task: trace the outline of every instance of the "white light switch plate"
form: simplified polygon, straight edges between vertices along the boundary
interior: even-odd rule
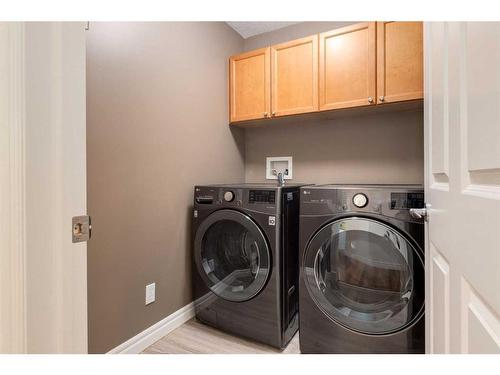
[[[152,283],[147,285],[146,284],[145,303],[147,305],[154,302],[155,302],[155,283]]]

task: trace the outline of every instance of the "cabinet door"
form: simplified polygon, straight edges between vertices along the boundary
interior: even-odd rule
[[[378,22],[377,27],[377,101],[379,104],[423,98],[423,37],[422,22]]]
[[[277,116],[287,115],[310,112],[318,110],[318,36],[312,36],[277,45],[271,47],[271,93],[272,115]]]
[[[270,110],[270,48],[268,47],[231,57],[229,70],[230,74],[229,82],[230,108],[230,121],[233,122],[247,120],[258,119],[268,117]]]
[[[376,43],[375,22],[366,22],[322,33],[319,37],[319,104],[320,110],[325,110],[370,105],[375,105],[376,85]]]

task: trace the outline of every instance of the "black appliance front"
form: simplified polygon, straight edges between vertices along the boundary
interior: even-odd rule
[[[300,328],[300,344],[302,353],[424,353],[424,304],[425,300],[424,267],[424,255],[419,245],[423,240],[422,224],[401,223],[398,219],[385,218],[365,212],[339,214],[332,218],[312,217],[301,220],[301,231],[313,234],[305,242],[301,261]],[[387,205],[393,210],[402,208],[395,207],[394,200]]]
[[[413,244],[395,229],[377,220],[360,217],[351,217],[337,220],[324,226],[312,239],[305,252],[303,267],[304,271],[304,281],[311,297],[321,311],[329,318],[347,329],[362,333],[375,335],[388,334],[402,330],[420,317],[423,311],[425,287],[423,279],[415,276],[424,274],[424,262]]]
[[[299,189],[295,189],[285,192],[282,196],[281,230],[280,232],[281,238],[280,253],[281,265],[280,269],[281,275],[281,304],[282,308],[281,319],[283,326],[283,343],[288,343],[293,337],[298,330],[299,320],[299,246]]]
[[[264,287],[269,277],[271,264],[271,255],[265,235],[256,223],[245,214],[234,210],[222,209],[215,212],[205,219],[196,232],[194,243],[195,252],[194,257],[199,274],[205,283],[215,295],[229,301],[240,302],[249,300],[258,294]]]
[[[234,189],[235,200],[216,199],[224,193],[215,192],[215,199],[209,204],[195,204],[194,235],[194,263],[193,276],[195,300],[195,308],[197,319],[222,330],[281,348],[285,346],[298,328],[297,310],[298,300],[298,275],[287,273],[287,268],[298,269],[298,188],[293,192],[295,199],[280,190],[246,189]],[[296,256],[285,256],[282,249],[288,245],[287,253],[295,251]],[[198,187],[200,196],[208,196],[206,188]],[[285,264],[291,260],[295,262],[294,268]],[[295,225],[292,231],[287,230],[291,225]]]

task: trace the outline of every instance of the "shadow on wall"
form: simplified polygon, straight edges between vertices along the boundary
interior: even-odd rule
[[[191,223],[194,185],[244,181],[244,132],[228,128],[227,57],[243,50],[244,40],[224,22],[92,22],[87,33],[87,151],[88,211],[95,224],[95,235],[88,245],[88,281],[89,353],[102,353],[114,348],[192,301],[191,280]],[[145,306],[145,285],[156,282],[156,301]]]
[[[240,156],[242,160],[245,160],[246,145],[245,144],[245,133],[244,129],[235,127],[233,126],[229,126],[230,130],[232,136]],[[237,184],[238,181],[233,182]]]
[[[193,279],[192,278],[193,267],[192,266],[194,262],[193,253],[194,244],[193,243],[193,237],[192,233],[193,229],[192,222],[194,206],[190,204],[187,208],[187,213],[186,217],[187,219],[185,225],[186,230],[185,231],[185,242],[188,246],[189,251],[186,251],[186,261],[185,259],[186,264],[190,265],[189,270],[191,271],[188,275],[189,280]],[[190,284],[189,289],[186,293],[189,293],[189,299],[193,301],[193,286]],[[194,186],[193,189],[194,192]]]

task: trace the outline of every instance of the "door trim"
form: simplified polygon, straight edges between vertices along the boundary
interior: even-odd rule
[[[15,353],[87,353],[86,243],[71,244],[71,217],[86,212],[85,151],[85,22],[54,22],[38,23],[18,22],[0,23],[0,112],[0,177],[7,182],[0,189],[0,327],[0,351]]]
[[[430,181],[429,182],[430,160],[429,149],[425,145],[429,145],[430,115],[430,104],[432,92],[430,90],[431,59],[429,46],[431,42],[430,33],[430,24],[424,21],[423,26],[424,72],[424,80],[423,84],[424,90],[424,97],[423,101],[424,109],[424,196],[427,200],[427,195],[429,191]],[[425,311],[425,354],[431,354],[433,349],[431,346],[431,313],[429,300],[427,300]],[[424,244],[425,258],[427,262],[431,261],[429,235],[429,224],[425,223],[425,235]],[[425,294],[427,299],[431,298],[430,277],[430,272],[429,264],[426,263],[425,272]]]
[[[0,78],[2,82],[0,93],[0,107],[5,107],[4,116],[0,120],[0,130],[2,146],[0,150],[0,173],[2,180],[7,181],[4,189],[0,189],[0,206],[2,206],[2,215],[0,215],[0,227],[2,231],[0,238],[0,304],[1,308],[0,312],[1,320],[0,352],[7,353],[25,353],[27,349],[26,326],[26,284],[25,280],[26,236],[26,167],[25,152],[26,146],[25,127],[25,56],[24,52],[25,36],[24,23],[14,22],[7,22],[0,25],[0,65],[7,75]]]

